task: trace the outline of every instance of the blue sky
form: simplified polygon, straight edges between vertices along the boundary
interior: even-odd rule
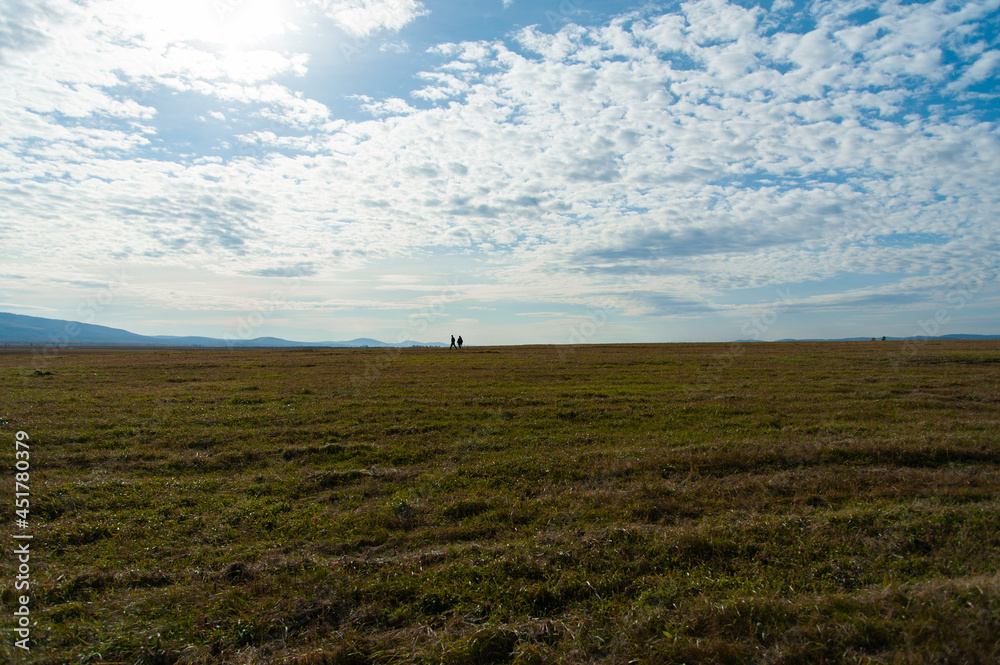
[[[84,321],[143,333],[251,337],[270,335],[306,341],[375,337],[387,341],[446,341],[452,333],[478,344],[764,339],[1000,332],[998,272],[1000,1],[926,2],[693,0],[689,2],[346,0],[0,1],[0,311]]]

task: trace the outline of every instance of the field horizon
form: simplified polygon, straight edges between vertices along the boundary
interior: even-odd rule
[[[0,653],[11,663],[292,663],[896,663],[997,662],[1000,655],[1000,342],[977,340],[618,344],[364,349],[191,349],[80,347],[39,354],[11,347],[0,348],[1,430],[8,462],[0,487],[15,496],[15,433],[26,432],[31,443],[31,652],[16,648],[8,610]],[[15,608],[15,563],[4,557],[3,606]]]
[[[149,348],[172,350],[210,348],[245,349],[298,348],[372,348],[449,347],[447,334],[441,341],[424,341],[412,340],[390,343],[368,337],[337,341],[306,342],[289,340],[271,336],[251,337],[253,330],[249,327],[238,330],[241,336],[215,337],[188,335],[140,335],[128,330],[73,321],[0,312],[0,349],[10,349],[14,352],[38,350],[43,353],[88,348],[114,348],[122,350],[137,350]],[[951,340],[961,339],[976,340],[1000,339],[1000,334],[951,333],[939,336],[919,334],[906,337],[888,336],[883,340],[866,336],[834,339],[794,338],[771,340],[741,339],[718,342],[702,341],[592,342],[599,346],[632,345],[685,344],[812,342],[900,341]],[[503,347],[582,346],[566,342],[550,342],[480,345],[479,348]]]

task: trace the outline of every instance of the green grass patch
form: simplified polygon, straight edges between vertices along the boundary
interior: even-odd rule
[[[31,355],[0,354],[1,426],[11,470],[15,431],[31,434],[32,615],[35,625],[30,660],[4,640],[0,660],[15,663],[299,663],[901,663],[1000,661],[1000,351],[994,341],[930,341],[915,355],[901,356],[902,343],[823,343],[472,348],[456,354],[434,349],[113,351],[63,350],[36,373]],[[14,605],[13,569],[8,556],[2,606]],[[0,480],[8,497],[14,492],[12,471]]]

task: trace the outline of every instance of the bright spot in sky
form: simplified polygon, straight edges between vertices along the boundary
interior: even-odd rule
[[[221,41],[231,47],[250,45],[266,38],[283,34],[285,25],[283,3],[275,0],[229,0],[229,10],[222,9],[223,3],[215,3],[221,16],[220,37]]]
[[[147,36],[158,35],[166,40],[177,40],[221,45],[230,48],[248,47],[269,38],[283,34],[286,24],[285,3],[279,0],[174,0],[170,2],[159,0],[137,0],[134,6],[136,26]]]

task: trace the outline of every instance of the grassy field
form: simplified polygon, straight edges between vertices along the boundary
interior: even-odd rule
[[[606,346],[380,350],[65,351],[44,361],[12,351],[0,355],[0,431],[5,463],[1,486],[13,522],[15,431],[31,435],[32,652],[13,648],[14,563],[8,537],[2,571],[3,631],[0,659],[16,663],[448,663],[1000,663],[1000,342],[934,341],[907,350],[898,342]]]

